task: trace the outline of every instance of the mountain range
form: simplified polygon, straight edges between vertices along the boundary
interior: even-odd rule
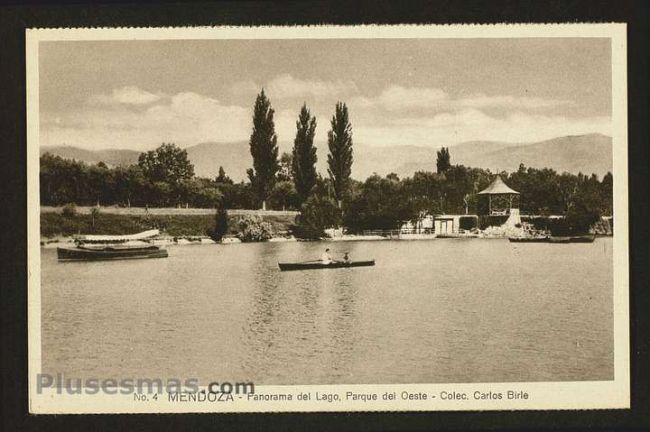
[[[612,138],[598,133],[575,136],[567,136],[534,143],[512,143],[488,141],[474,141],[462,143],[449,147],[452,164],[462,164],[468,166],[496,170],[515,171],[520,164],[538,168],[549,167],[561,172],[597,174],[601,177],[612,169]],[[384,175],[395,171],[400,177],[411,176],[416,170],[436,171],[436,151],[440,148],[408,145],[381,147],[354,144],[354,159],[352,177],[363,180],[373,173]],[[252,166],[248,142],[219,143],[207,142],[186,148],[190,161],[195,165],[195,173],[200,176],[213,177],[217,175],[219,166],[223,166],[227,174],[236,181],[246,179],[246,169]],[[41,154],[48,152],[67,158],[92,163],[103,162],[112,166],[137,163],[139,152],[132,150],[88,150],[77,147],[64,145],[41,148]],[[327,171],[327,143],[318,143],[318,171],[325,175]]]

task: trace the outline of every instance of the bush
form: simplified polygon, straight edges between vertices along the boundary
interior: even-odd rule
[[[255,216],[244,216],[238,220],[238,226],[239,230],[237,237],[243,242],[256,242],[265,241],[272,238],[272,226],[267,222],[262,221],[262,218]]]
[[[477,218],[470,216],[461,216],[459,219],[459,228],[468,231],[477,228],[477,224],[478,222]]]
[[[77,212],[76,205],[73,203],[69,203],[65,205],[64,205],[62,209],[62,212],[63,216],[68,217],[72,217],[76,216]]]
[[[314,194],[310,196],[301,208],[301,212],[300,216],[296,218],[296,224],[291,226],[292,233],[295,237],[303,239],[318,239],[324,235],[324,229],[336,226],[340,223],[341,213],[334,201],[326,197],[319,196]]]
[[[324,236],[324,230],[321,228],[317,228],[296,224],[290,226],[291,234],[297,238],[307,240],[317,240]]]
[[[213,228],[208,229],[208,234],[214,241],[219,242],[228,231],[228,214],[226,208],[220,207],[217,211],[215,215],[215,222]]]
[[[550,228],[552,235],[560,236],[581,235],[589,233],[593,225],[600,220],[600,214],[596,211],[592,211],[576,212],[570,211],[564,218],[556,220],[555,223],[551,224]]]
[[[564,217],[556,218],[540,217],[532,218],[528,221],[533,225],[535,229],[542,230],[549,230],[553,236],[562,236],[583,235],[589,233],[600,221],[600,215],[595,212],[586,212],[582,213],[570,212]]]
[[[485,215],[479,217],[479,228],[484,229],[490,226],[500,226],[504,224],[507,220],[509,216],[505,215]]]

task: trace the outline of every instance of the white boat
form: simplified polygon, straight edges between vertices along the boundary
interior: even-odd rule
[[[83,235],[75,237],[75,242],[80,243],[122,243],[132,241],[145,240],[150,239],[160,234],[159,229],[153,229],[130,235]]]
[[[158,235],[160,230],[154,229],[131,235],[89,235],[77,236],[75,239],[76,247],[61,247],[57,248],[57,256],[60,261],[84,261],[129,259],[144,258],[159,258],[168,256],[167,251],[162,247],[150,244],[149,240]]]

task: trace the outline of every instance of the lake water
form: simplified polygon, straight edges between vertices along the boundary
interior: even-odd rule
[[[504,240],[464,239],[441,239],[422,241],[297,242],[169,247],[169,258],[131,261],[58,263],[54,249],[42,249],[42,372],[77,378],[121,378],[125,377],[198,378],[201,383],[245,380],[262,384],[323,384],[613,380],[613,313],[612,238],[599,238],[592,244],[514,244]],[[279,272],[277,262],[317,259],[326,246],[337,256],[348,250],[354,260],[376,258],[375,267],[286,272]]]

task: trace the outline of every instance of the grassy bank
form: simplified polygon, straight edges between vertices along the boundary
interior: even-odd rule
[[[206,208],[165,207],[150,207],[152,208],[137,207],[101,206],[99,207],[101,214],[131,215],[136,216],[144,216],[151,215],[155,216],[180,215],[214,215],[216,209]],[[255,216],[290,216],[294,217],[299,213],[295,211],[236,209],[229,209],[228,213],[233,216],[244,216],[248,215]],[[41,213],[62,213],[64,207],[44,206],[40,206]],[[91,206],[75,206],[75,212],[78,214],[89,214],[97,207]]]
[[[163,234],[175,237],[190,236],[205,236],[214,225],[214,214],[139,215],[101,213],[94,218],[89,214],[64,215],[57,212],[42,212],[40,219],[41,225],[40,229],[41,237],[48,238],[81,234],[105,234],[109,235],[131,234],[154,228],[160,229]],[[291,214],[270,214],[266,213],[260,215],[262,220],[271,224],[274,235],[283,234],[294,221],[295,216]],[[241,216],[236,214],[229,214],[229,225],[231,234],[236,234],[237,222]]]

